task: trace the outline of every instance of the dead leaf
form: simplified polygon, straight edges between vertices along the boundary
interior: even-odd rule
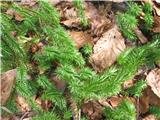
[[[85,5],[85,15],[88,19],[91,26],[91,30],[93,35],[100,36],[101,36],[105,29],[106,29],[110,28],[112,24],[110,19],[109,19],[104,15],[99,14],[99,12],[97,8],[90,2],[87,2]]]
[[[153,115],[147,115],[146,117],[141,120],[159,120]]]
[[[83,104],[85,105],[83,105],[82,109],[83,107],[82,112],[88,116],[90,116],[88,117],[92,120],[100,120],[102,117],[103,110],[104,108],[96,101],[89,101]]]
[[[160,98],[157,97],[157,95],[155,95],[153,91],[152,91],[150,87],[149,87],[145,89],[143,94],[144,95],[140,97],[139,104],[140,102],[139,107],[139,112],[144,114],[145,113],[149,110],[149,105],[153,105],[158,106],[160,107]]]
[[[14,19],[18,21],[20,22],[24,20],[24,17],[18,13],[14,10],[12,9],[8,9],[6,12],[6,14],[10,15],[16,18]]]
[[[121,102],[124,98],[116,96],[114,96],[108,99],[107,100],[111,106],[112,107],[117,107],[120,102],[121,104]]]
[[[61,80],[56,76],[53,76],[52,79],[55,85],[58,90],[64,91],[64,90],[66,87],[66,82]]]
[[[79,28],[79,27],[81,24],[80,19],[78,18],[74,19],[71,19],[63,21],[61,21],[62,24],[68,27],[73,28],[74,27],[75,28]]]
[[[146,78],[147,82],[147,83],[151,88],[156,95],[160,98],[160,69],[157,68],[155,69],[150,72],[149,73]]]
[[[93,45],[93,41],[92,37],[88,34],[84,32],[81,32],[71,31],[69,34],[74,41],[75,41],[76,45],[76,46],[78,49],[82,47],[86,44],[90,44]]]
[[[158,16],[154,16],[154,25],[152,29],[150,29],[154,32],[159,33],[160,31],[160,17]]]
[[[116,59],[121,52],[125,49],[125,46],[124,39],[119,31],[118,27],[116,26],[118,25],[113,25],[115,26],[103,34],[101,38],[98,41],[94,47],[94,52],[91,56],[90,58],[90,62],[95,70],[98,72],[100,72],[112,65],[116,60]]]
[[[149,41],[147,39],[143,34],[137,26],[134,30],[135,33],[138,38],[142,44],[147,43]]]
[[[134,85],[134,81],[131,79],[132,80],[128,80],[123,83],[123,89],[127,89],[133,86]]]
[[[1,98],[1,103],[0,104],[3,105],[4,105],[10,96],[13,86],[15,82],[16,74],[16,69],[12,69],[14,70],[10,70],[6,72],[1,74],[1,96],[0,100]]]
[[[22,112],[26,112],[31,110],[31,108],[24,98],[20,96],[17,96],[16,99],[17,106]]]
[[[20,3],[17,4],[22,5],[30,6],[31,7],[36,5],[37,3],[37,1],[35,0],[21,0]]]

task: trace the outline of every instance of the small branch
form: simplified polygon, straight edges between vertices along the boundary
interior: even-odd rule
[[[144,44],[148,42],[147,38],[146,38],[138,27],[137,26],[134,30],[135,33],[142,44]]]

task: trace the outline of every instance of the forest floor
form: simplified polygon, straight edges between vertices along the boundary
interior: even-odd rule
[[[142,10],[146,3],[151,5],[151,21],[144,17],[150,13],[147,14],[145,8],[138,13],[135,8],[133,11],[127,5],[127,1],[120,0],[102,1],[85,1],[82,6],[78,4],[74,4],[72,0],[63,1],[57,0],[49,0],[49,4],[59,12],[60,16],[60,26],[62,26],[74,42],[76,50],[83,54],[82,55],[88,67],[94,71],[94,73],[100,75],[114,66],[119,70],[119,64],[125,63],[119,59],[119,56],[129,49],[138,49],[144,46],[146,46],[155,41],[160,42],[160,2],[147,0],[133,2],[137,5],[139,5]],[[96,95],[91,96],[84,91],[81,92],[87,95],[82,96],[83,99],[79,109],[73,98],[71,97],[75,95],[79,100],[77,96],[82,94],[71,91],[75,89],[77,84],[84,84],[80,82],[70,84],[69,80],[63,81],[61,75],[62,74],[67,78],[71,79],[77,75],[70,77],[67,76],[65,72],[58,71],[56,76],[55,69],[65,62],[70,62],[81,64],[81,61],[78,57],[78,55],[74,57],[75,61],[71,59],[66,59],[70,54],[73,59],[74,53],[61,55],[60,45],[58,45],[58,51],[55,50],[55,57],[57,52],[60,55],[55,58],[51,57],[56,60],[51,62],[43,68],[39,64],[40,59],[33,60],[34,55],[38,54],[35,58],[39,55],[44,54],[43,47],[50,45],[50,36],[49,32],[41,32],[41,28],[48,26],[51,27],[49,23],[52,18],[47,18],[51,13],[48,12],[48,15],[43,14],[39,18],[43,18],[45,22],[43,20],[39,20],[39,24],[34,24],[30,26],[32,30],[28,29],[29,24],[25,24],[18,32],[19,28],[14,26],[10,33],[19,45],[21,49],[25,49],[25,52],[28,54],[29,58],[26,63],[29,69],[27,72],[27,79],[34,81],[38,78],[37,76],[45,75],[49,78],[50,82],[54,84],[57,90],[61,92],[71,110],[71,117],[59,117],[62,119],[102,120],[129,120],[129,118],[116,119],[111,115],[107,115],[107,112],[104,112],[105,108],[115,109],[119,106],[121,102],[127,99],[133,103],[136,110],[135,120],[158,120],[160,117],[160,58],[158,53],[155,54],[158,56],[154,62],[149,62],[146,64],[140,65],[130,77],[126,77],[127,80],[123,80],[116,84],[120,84],[120,89],[115,85],[118,90],[114,93],[114,87],[109,88],[112,94],[105,97],[105,93],[101,96],[96,98]],[[6,55],[3,51],[7,45],[3,46],[3,42],[7,43],[6,37],[2,37],[2,55],[1,94],[1,120],[29,120],[36,116],[37,112],[33,111],[32,106],[26,101],[27,97],[19,94],[26,89],[21,88],[18,92],[14,92],[18,83],[16,82],[18,74],[17,70],[19,66],[18,61],[22,61],[17,53],[14,56],[12,52],[10,56],[2,57]],[[9,20],[14,22],[16,26],[20,26],[26,20],[35,20],[26,12],[22,13],[15,10],[10,7],[14,3],[13,2],[1,2],[2,7],[3,6],[1,13],[5,15],[10,16]],[[47,98],[45,100],[40,98],[44,90],[41,89],[42,85],[36,92],[32,98],[33,101],[45,111],[53,111],[50,109],[57,109],[54,105],[56,106],[56,102]],[[17,5],[28,10],[29,11],[40,8],[38,2],[34,0],[23,0],[18,2],[14,2]],[[19,110],[16,112],[8,105],[8,101],[13,100],[14,98],[16,106]],[[63,38],[63,33],[50,32],[55,38],[59,33]],[[49,53],[45,56],[39,58],[44,60],[42,63],[46,62],[45,57],[50,57]],[[36,28],[39,30],[37,34],[34,30],[34,25],[41,26]],[[135,12],[137,17],[126,16]],[[117,75],[116,80],[121,80],[121,76]],[[101,92],[97,90],[94,94],[101,94]],[[56,114],[63,114],[63,108],[61,113],[56,111]],[[86,76],[90,77],[90,72],[86,73]],[[160,51],[159,45],[155,50]],[[147,61],[151,61],[152,58],[148,58]],[[75,72],[76,70],[80,74],[77,66]],[[131,68],[129,67],[124,68],[129,70]],[[41,120],[40,117],[34,120]],[[6,26],[4,30],[9,30]],[[3,36],[8,36],[5,32]],[[130,59],[128,59],[126,63],[129,63]],[[121,72],[122,76],[126,73]],[[53,119],[47,117],[44,119]],[[8,46],[13,45],[11,42]],[[52,16],[56,18],[56,14]],[[2,22],[6,20],[2,18]],[[28,19],[25,18],[28,14]],[[15,97],[12,96],[16,93]],[[127,21],[129,25],[127,27]],[[132,54],[138,54],[133,52]]]

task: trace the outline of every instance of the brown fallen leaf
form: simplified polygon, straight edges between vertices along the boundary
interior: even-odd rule
[[[104,31],[105,30],[111,27],[112,25],[112,24],[111,20],[106,17],[104,13],[104,15],[100,14],[98,10],[91,2],[87,2],[86,4],[85,2],[85,15],[88,19],[91,26],[91,31],[92,35],[101,36]]]
[[[16,74],[16,69],[12,69],[14,70],[10,70],[6,72],[1,74],[1,81],[0,79],[1,83],[1,95],[0,99],[1,103],[0,104],[3,105],[4,105],[10,96],[11,92],[15,82]]]
[[[113,25],[115,26],[103,34],[101,38],[98,41],[94,47],[94,51],[90,58],[90,62],[95,70],[98,72],[100,72],[112,65],[116,60],[116,59],[121,52],[125,49],[125,46],[124,39],[119,31],[118,27],[116,26],[118,25]]]
[[[148,115],[141,120],[159,120],[153,115]]]
[[[17,96],[16,99],[17,106],[21,111],[22,112],[26,112],[31,110],[31,108],[24,98],[20,96]]]
[[[90,44],[93,45],[93,38],[88,34],[84,32],[71,31],[69,34],[74,41],[75,41],[76,45],[76,46],[78,49],[82,47],[86,44]]]
[[[100,104],[96,101],[89,101],[85,103],[84,103],[82,108],[82,112],[88,116],[90,116],[88,117],[92,120],[100,120],[102,117],[103,110],[104,108],[100,105],[102,104]]]
[[[50,79],[52,79],[55,85],[58,90],[64,91],[66,87],[66,82],[61,80],[56,76],[54,76]]]
[[[114,96],[108,99],[107,100],[111,106],[112,107],[117,107],[120,102],[121,104],[121,102],[124,98],[116,96]]]
[[[157,68],[155,69],[150,72],[149,73],[146,78],[147,82],[147,83],[151,88],[154,93],[160,98],[160,69]]]
[[[139,102],[139,112],[144,114],[145,113],[149,110],[149,105],[159,106],[160,108],[160,98],[157,97],[157,95],[155,95],[153,91],[152,91],[150,87],[149,87],[145,89],[143,94],[144,95],[140,97]]]
[[[127,89],[133,86],[134,85],[134,81],[131,79],[132,80],[128,80],[123,83],[123,89]]]
[[[6,14],[10,15],[16,18],[15,19],[15,20],[20,21],[20,22],[24,20],[24,17],[18,13],[14,10],[12,9],[8,9],[6,12]]]
[[[160,17],[158,16],[154,16],[154,25],[152,29],[151,30],[156,33],[159,33],[160,31]]]
[[[81,24],[80,19],[78,18],[74,19],[71,19],[63,21],[61,21],[62,24],[68,27],[70,27],[73,28],[71,27],[75,28],[79,28],[79,27]]]

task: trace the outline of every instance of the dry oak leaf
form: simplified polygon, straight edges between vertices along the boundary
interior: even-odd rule
[[[118,25],[114,25],[113,28],[112,28],[103,34],[101,38],[98,41],[94,47],[94,51],[90,58],[90,62],[95,70],[98,72],[100,72],[112,65],[116,60],[119,54],[124,50],[126,46],[125,47],[124,39],[119,31],[118,27],[116,26]]]
[[[75,41],[76,45],[76,46],[78,49],[82,47],[86,44],[90,44],[93,45],[93,38],[88,34],[84,32],[71,31],[70,33],[69,31],[69,34],[74,41]]]
[[[147,83],[151,88],[154,93],[160,98],[160,69],[157,68],[155,69],[150,72],[149,73],[146,78],[147,82]]]
[[[10,96],[13,86],[15,82],[16,74],[16,69],[12,69],[14,70],[10,70],[6,72],[1,74],[1,81],[0,79],[1,83],[1,98],[0,99],[1,103],[0,104],[3,105],[4,105]]]

